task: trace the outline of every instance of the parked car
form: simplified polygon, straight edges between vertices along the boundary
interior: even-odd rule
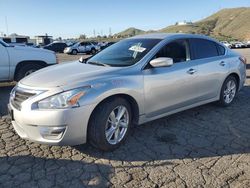
[[[31,47],[38,48],[38,46],[36,44],[32,43],[26,43],[27,46]]]
[[[229,48],[233,47],[231,46],[233,45],[226,41],[221,41],[222,44]]]
[[[79,42],[71,46],[65,48],[64,53],[69,54],[77,55],[75,54],[79,53],[87,53],[94,54],[101,49],[100,48],[100,47],[89,42]]]
[[[232,48],[245,48],[248,46],[242,42],[235,42],[232,44]]]
[[[63,53],[65,48],[67,47],[67,44],[64,42],[54,42],[52,43],[51,43],[43,47],[45,49],[50,50],[56,52]]]
[[[106,45],[101,47],[101,51],[102,50],[116,43],[114,42],[109,42],[107,43],[106,44]]]
[[[23,46],[23,47],[27,46],[26,43],[17,43],[11,42],[13,43],[7,43],[11,46]]]
[[[246,44],[249,49],[250,46],[250,41],[247,41]]]
[[[217,101],[222,106],[229,106],[233,101],[238,91],[242,88],[246,78],[246,65],[245,59],[235,52],[225,47],[218,42],[208,37],[188,34],[147,34],[123,40],[98,53],[86,61],[58,65],[46,68],[20,81],[11,93],[9,108],[14,128],[20,137],[44,144],[59,145],[76,145],[88,142],[100,149],[107,151],[113,150],[120,146],[126,139],[133,125],[141,124],[181,111],[211,102]]]
[[[56,64],[57,61],[55,53],[54,53],[50,51],[31,47],[25,46],[13,46],[6,43],[0,40],[0,55],[1,53],[0,60],[0,81],[14,81],[12,80],[18,81],[22,79],[24,77],[40,69],[49,65]]]

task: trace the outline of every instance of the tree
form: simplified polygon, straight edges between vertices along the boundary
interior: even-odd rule
[[[85,34],[81,34],[79,37],[79,39],[86,39],[86,35]]]

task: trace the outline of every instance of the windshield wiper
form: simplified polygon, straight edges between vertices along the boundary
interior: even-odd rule
[[[110,67],[110,65],[99,62],[93,61],[89,62],[86,63],[89,64],[101,66]]]

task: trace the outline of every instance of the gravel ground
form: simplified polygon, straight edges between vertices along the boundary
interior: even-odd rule
[[[75,61],[80,59],[82,57],[86,58],[91,56],[92,55],[80,54],[74,55],[70,55],[62,53],[57,53],[57,56],[60,63],[65,62]]]
[[[189,110],[136,127],[131,134],[125,144],[114,152],[101,152],[87,145],[69,147],[49,146],[37,144],[20,139],[14,131],[6,114],[6,106],[11,86],[0,88],[0,129],[0,187],[241,187],[250,187],[250,72],[250,68],[248,64],[248,79],[244,88],[238,95],[235,101],[230,107],[224,108],[219,107],[214,104],[210,104]],[[250,63],[250,49],[239,50],[246,56]]]

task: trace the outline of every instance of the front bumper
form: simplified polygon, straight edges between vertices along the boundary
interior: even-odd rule
[[[70,49],[65,49],[63,52],[66,54],[69,54],[73,51]]]
[[[93,105],[88,105],[77,108],[68,109],[52,110],[38,110],[20,111],[16,109],[9,103],[9,109],[12,115],[12,124],[14,128],[17,133],[21,138],[44,144],[55,145],[76,145],[86,143],[87,137],[87,127],[90,116],[92,111],[93,111],[94,107]],[[58,130],[64,130],[61,135],[55,139],[44,137],[44,130],[51,130],[55,128]]]

